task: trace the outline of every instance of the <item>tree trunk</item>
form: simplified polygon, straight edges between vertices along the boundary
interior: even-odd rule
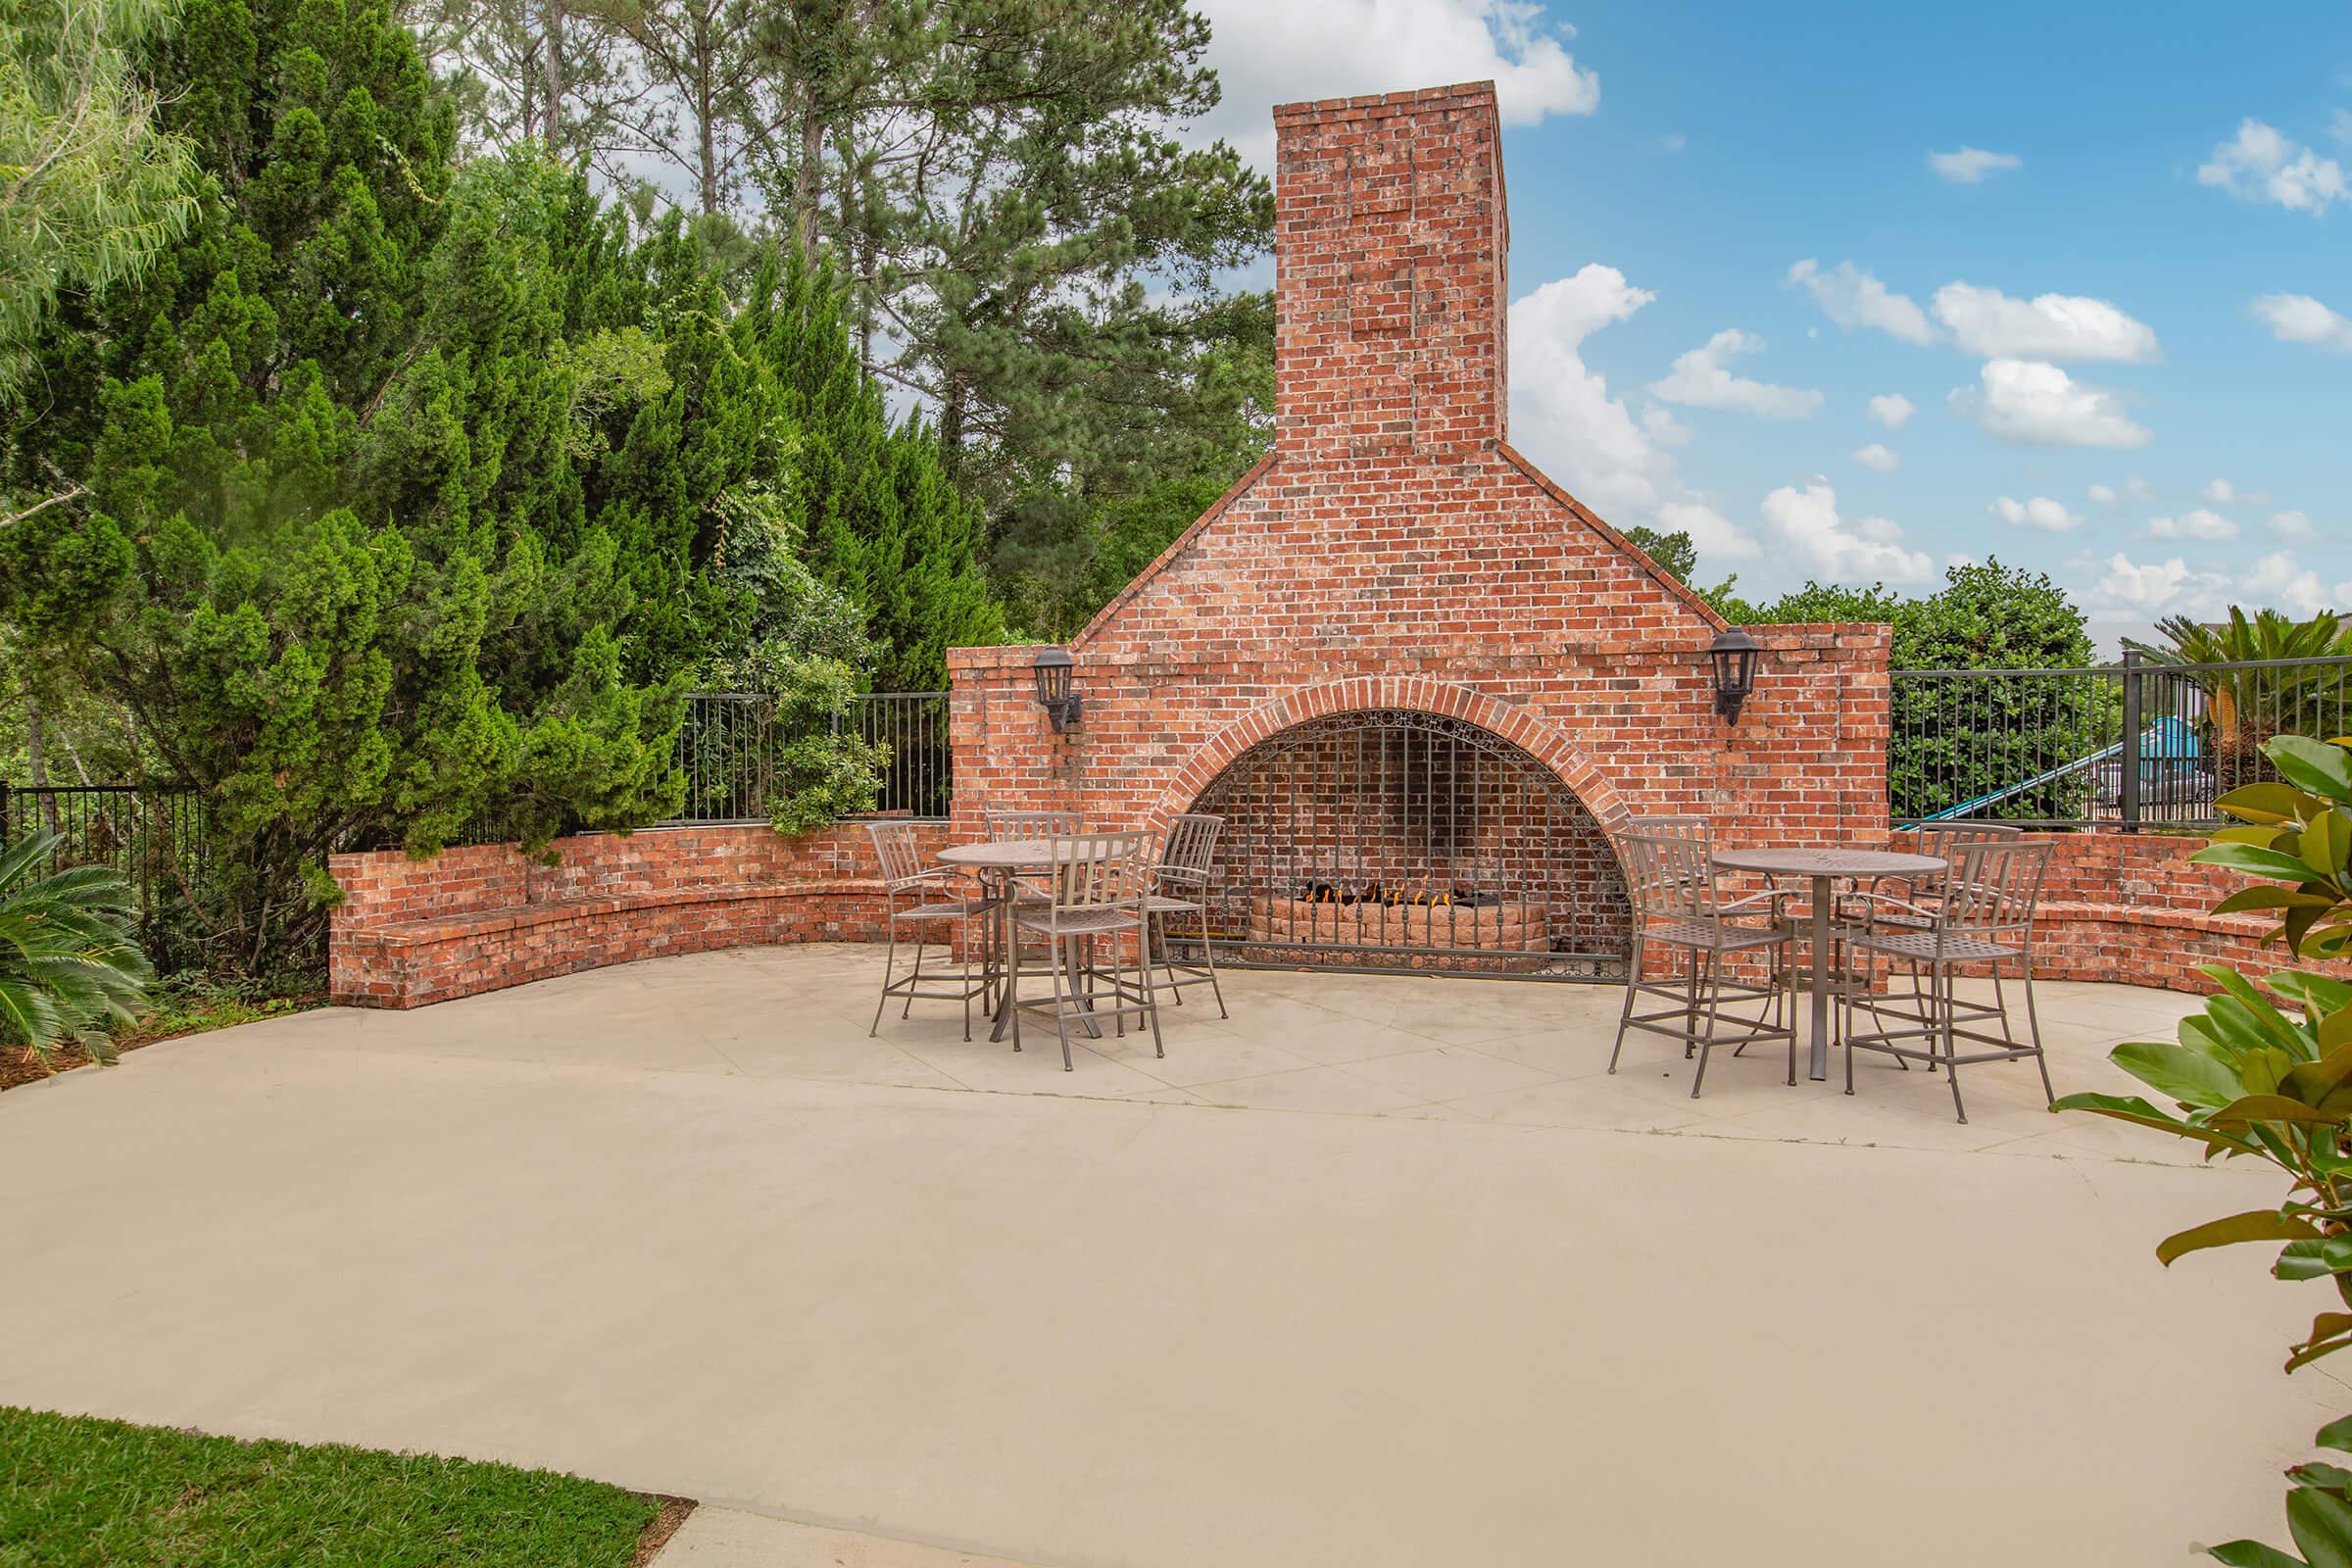
[[[61,832],[57,798],[49,792],[50,781],[46,752],[45,712],[38,697],[27,691],[24,700],[26,724],[25,741],[30,783],[37,796],[44,825],[52,835]]]
[[[695,13],[695,109],[697,127],[701,210],[708,217],[720,209],[715,148],[712,53],[710,11],[706,8]]]
[[[818,207],[820,203],[823,124],[814,96],[814,84],[808,85],[801,116],[799,164],[794,188],[795,241],[806,263],[815,265]]]
[[[547,0],[545,13],[546,26],[544,65],[544,89],[546,96],[544,112],[544,139],[551,150],[558,148],[561,131],[561,108],[565,76],[564,15],[562,0]]]

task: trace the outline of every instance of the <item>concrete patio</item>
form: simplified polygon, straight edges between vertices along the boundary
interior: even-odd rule
[[[1565,986],[1258,973],[1229,976],[1230,1023],[1197,994],[1169,1018],[1165,1060],[1135,1040],[1093,1043],[1065,1075],[1055,1050],[969,1044],[939,1003],[866,1040],[879,954],[842,947],[731,951],[608,969],[407,1013],[325,1010],[166,1045],[0,1099],[0,1176],[12,1198],[0,1312],[33,1325],[0,1368],[0,1401],[264,1435],[514,1458],[781,1516],[1045,1565],[2147,1561],[2238,1534],[2280,1535],[2278,1471],[2346,1397],[2324,1366],[2285,1379],[2277,1364],[2316,1304],[2241,1252],[2155,1265],[2159,1235],[2278,1195],[2263,1171],[2201,1167],[2152,1137],[2043,1109],[2030,1063],[1966,1075],[1973,1123],[1954,1124],[1941,1079],[1864,1061],[1854,1099],[1832,1083],[1788,1086],[1773,1051],[1717,1059],[1700,1102],[1671,1043],[1643,1036],[1604,1074],[1617,992]],[[2043,1007],[2059,1090],[2121,1086],[2103,1054],[2114,1041],[2167,1030],[2190,999],[2119,987],[2051,985]]]

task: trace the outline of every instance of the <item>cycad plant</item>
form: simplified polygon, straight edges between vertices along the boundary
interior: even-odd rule
[[[134,897],[126,880],[110,866],[85,865],[45,872],[59,840],[44,832],[0,851],[0,1046],[24,1049],[54,1072],[56,1051],[71,1044],[102,1063],[116,1059],[108,1026],[130,1019],[154,975],[133,934]]]
[[[2192,673],[2189,678],[2204,692],[2218,776],[2225,788],[2261,777],[2260,748],[2271,736],[2282,733],[2330,733],[2352,726],[2352,714],[2346,711],[2346,665],[2313,662],[2300,665]],[[2173,665],[2210,665],[2280,661],[2323,661],[2352,657],[2352,628],[2329,610],[2299,621],[2276,610],[2262,609],[2251,616],[2233,605],[2225,623],[2210,626],[2183,615],[2168,616],[2155,624],[2171,646],[2133,645],[2150,662]]]

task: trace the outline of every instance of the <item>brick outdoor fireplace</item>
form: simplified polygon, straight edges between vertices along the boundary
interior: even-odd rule
[[[1486,83],[1277,109],[1278,416],[1275,448],[1071,642],[1084,721],[1058,736],[1034,697],[1031,647],[952,652],[956,832],[976,835],[988,808],[1075,808],[1092,826],[1152,825],[1194,808],[1229,818],[1216,924],[1236,944],[1273,960],[1586,974],[1604,972],[1627,945],[1625,888],[1605,834],[1629,814],[1708,811],[1726,838],[1851,840],[1886,829],[1887,628],[1868,625],[1771,626],[1756,693],[1735,725],[1716,715],[1704,649],[1723,624],[1712,611],[1506,443],[1506,217],[1494,93]]]

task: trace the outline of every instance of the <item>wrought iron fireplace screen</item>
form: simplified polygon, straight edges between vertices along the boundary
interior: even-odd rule
[[[1489,730],[1461,720],[1408,709],[1343,712],[1301,723],[1249,749],[1212,781],[1194,808],[1228,819],[1211,913],[1223,959],[1284,965],[1568,979],[1612,978],[1621,974],[1629,918],[1623,881],[1599,825],[1576,795],[1533,756]]]

